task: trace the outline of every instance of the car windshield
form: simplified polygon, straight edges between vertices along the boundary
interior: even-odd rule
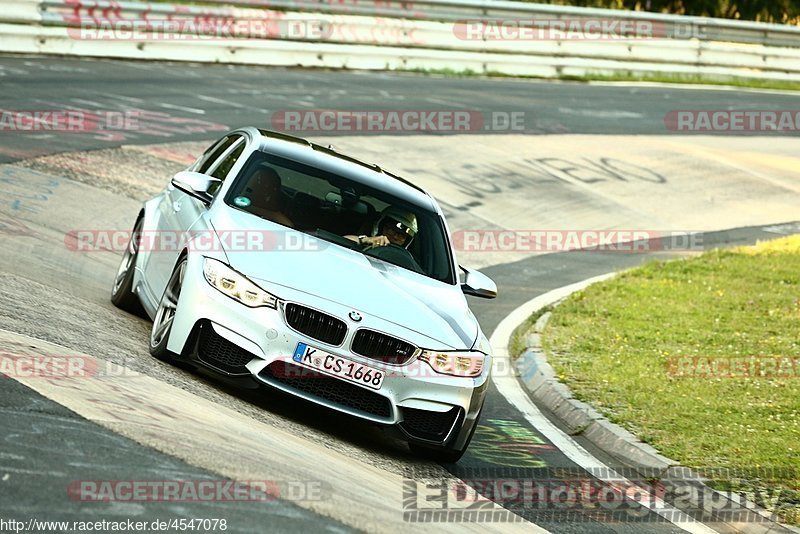
[[[435,212],[349,178],[271,154],[257,151],[249,158],[224,200],[229,206],[298,230],[449,284],[455,283],[446,231],[441,217]],[[375,236],[384,234],[397,234],[389,246],[358,245],[358,236]]]

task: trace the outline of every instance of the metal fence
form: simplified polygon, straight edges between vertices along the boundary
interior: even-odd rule
[[[697,75],[714,78],[761,78],[800,81],[800,27],[622,11],[483,0],[426,0],[407,2],[392,0],[268,0],[246,0],[199,6],[96,0],[7,0],[0,15],[0,34],[5,51],[30,52],[150,59],[162,59],[369,69],[440,69],[548,77],[629,74]]]
[[[704,40],[780,46],[800,47],[800,27],[789,25],[654,13],[650,12],[589,8],[499,0],[410,0],[406,1],[390,0],[232,0],[219,5],[304,12],[398,18],[451,22],[473,19],[516,20],[600,19],[626,21],[649,21],[665,29],[665,37],[680,39],[700,38]],[[57,6],[64,3],[60,0],[44,0],[43,6]],[[214,6],[215,2],[203,2],[204,5]],[[119,2],[123,6],[129,3]]]

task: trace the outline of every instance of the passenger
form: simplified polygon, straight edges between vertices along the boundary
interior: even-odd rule
[[[264,218],[291,228],[295,227],[294,223],[281,211],[281,179],[278,173],[271,167],[262,166],[257,169],[250,179],[245,191],[250,198],[251,204],[248,211]]]

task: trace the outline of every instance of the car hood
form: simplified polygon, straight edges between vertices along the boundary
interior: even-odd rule
[[[246,229],[264,237],[264,250],[252,250],[246,246],[230,247],[230,240],[221,239],[225,253],[232,267],[277,294],[278,298],[296,298],[282,293],[279,286],[290,289],[292,294],[303,293],[334,303],[413,331],[438,342],[439,346],[422,347],[432,349],[463,349],[472,347],[478,334],[479,327],[458,285],[449,285],[334,244],[282,226],[245,212],[229,208],[212,216],[211,223],[219,235],[229,228]]]

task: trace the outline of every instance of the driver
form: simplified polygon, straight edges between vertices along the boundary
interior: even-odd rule
[[[413,240],[418,231],[417,219],[413,213],[394,206],[389,206],[383,211],[373,227],[371,236],[362,235],[358,236],[352,235],[343,236],[349,239],[355,241],[360,245],[366,247],[395,245],[407,249]]]

